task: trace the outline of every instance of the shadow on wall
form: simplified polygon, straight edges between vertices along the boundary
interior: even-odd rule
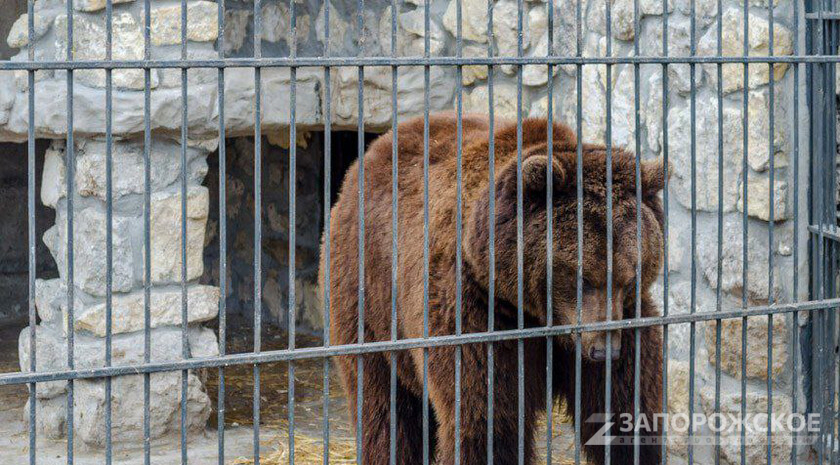
[[[254,274],[254,140],[251,136],[226,140],[227,264],[227,296],[226,300],[228,324],[238,329],[253,328]],[[296,154],[296,194],[295,269],[296,303],[295,314],[298,330],[304,333],[319,334],[323,325],[323,314],[317,290],[320,240],[323,228],[324,184],[324,143],[323,132],[304,133],[300,132]],[[265,136],[262,140],[262,274],[262,313],[264,325],[288,329],[289,267],[289,153],[287,140],[281,141]],[[204,181],[210,192],[210,208],[204,252],[205,270],[202,283],[219,286],[220,229],[219,214],[219,159],[217,151],[208,157],[209,172]],[[331,137],[331,204],[335,199],[347,168],[357,157],[357,133],[335,131]],[[375,138],[377,134],[365,134],[365,147]]]
[[[27,196],[28,182],[27,163],[27,144],[0,143],[0,158],[4,161],[0,166],[0,248],[0,323],[8,322],[26,321],[28,313],[28,213]],[[48,141],[40,140],[36,142],[36,257],[37,263],[36,274],[38,278],[45,279],[58,277],[56,264],[41,238],[46,230],[55,223],[55,211],[43,205],[40,200],[41,173],[43,168],[44,154],[48,146]]]
[[[27,0],[3,0],[2,4],[4,12],[0,17],[0,46],[0,60],[7,60],[17,52],[17,49],[9,47],[5,40],[12,26],[19,16],[27,12]]]

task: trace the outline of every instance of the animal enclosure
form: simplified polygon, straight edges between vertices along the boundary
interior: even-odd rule
[[[0,27],[9,47],[0,49],[0,200],[0,296],[0,391],[1,453],[16,463],[363,463],[367,422],[352,412],[364,407],[366,370],[356,372],[356,404],[342,396],[335,360],[386,359],[387,400],[379,410],[388,452],[382,463],[400,463],[398,401],[404,387],[395,359],[416,353],[419,463],[474,463],[464,426],[472,413],[484,420],[481,462],[545,463],[645,463],[645,451],[655,446],[664,463],[834,463],[840,460],[840,322],[838,318],[838,60],[840,10],[834,2],[805,0],[215,0],[34,0],[10,3]],[[494,200],[498,181],[510,166],[511,204],[488,204],[485,274],[486,329],[464,331],[461,326],[465,273],[477,272],[465,247],[475,198],[464,196],[465,152],[473,117],[487,122],[486,186]],[[642,245],[651,242],[640,218],[624,231],[613,221],[614,195],[606,195],[600,234],[585,234],[584,160],[603,155],[603,192],[621,189],[622,207],[641,212],[643,202],[661,202],[661,270],[650,283],[643,283]],[[614,305],[617,239],[638,244],[634,278],[622,290],[632,303],[620,317],[584,322],[587,273],[580,254],[574,267],[558,268],[561,248],[585,249],[603,234],[604,307]],[[347,177],[363,181],[344,195],[367,207],[374,187],[388,200],[389,218],[412,216],[422,234],[406,245],[396,220],[384,229],[362,213],[351,222],[358,238],[352,268],[318,270],[333,252],[328,237],[349,234],[329,216]],[[499,408],[493,389],[500,373],[486,373],[484,410],[464,410],[462,376],[478,365],[460,362],[476,346],[492,365],[511,348],[511,402]],[[445,350],[453,353],[451,457],[436,449],[442,416],[428,382],[429,360]],[[440,221],[452,227],[453,330],[429,326],[442,307],[433,290],[442,279],[433,274]],[[528,133],[535,121],[544,121],[547,159],[569,152],[563,183],[554,185],[554,164],[547,163],[542,202],[531,203]],[[532,440],[526,422],[525,346],[540,345],[547,375]],[[418,271],[419,333],[407,336],[396,316],[412,302],[397,298],[409,245]],[[351,342],[334,340],[330,286],[337,278],[356,284],[352,297],[343,297],[360,329]],[[658,414],[665,427],[650,435],[640,425],[643,377],[661,372]],[[386,180],[367,187],[364,153],[378,136],[391,138]],[[617,421],[602,443],[592,443],[583,396],[591,379],[599,379],[600,422]],[[528,229],[525,215],[553,204],[555,195],[567,195],[574,218]],[[544,260],[543,318],[530,319],[533,243]],[[512,408],[510,451],[494,450],[495,409]],[[653,368],[627,346],[640,347],[648,332],[662,335],[660,359]],[[553,283],[566,279],[575,283],[569,321],[552,301]],[[451,189],[429,189],[443,181],[432,146],[452,145]],[[399,201],[401,169],[416,168],[417,203]],[[643,194],[643,171],[659,162],[664,186],[653,196]],[[593,365],[585,340],[603,334],[607,341],[601,363]],[[564,124],[579,142],[553,153],[557,123]],[[387,267],[386,297],[365,283],[374,268]],[[397,140],[415,136],[418,159],[410,167]],[[515,229],[497,246],[496,225],[503,212]],[[451,132],[434,133],[434,122],[442,111],[453,116]],[[442,219],[429,207],[448,195],[453,209]],[[365,257],[366,240],[387,252],[372,263]],[[623,359],[613,360],[611,334],[621,334]],[[612,370],[626,361],[632,376],[622,385]],[[388,334],[373,339],[364,331],[374,323],[385,324]],[[635,427],[626,431],[616,416],[629,407]],[[512,143],[497,146],[496,133],[507,129]],[[572,394],[559,402],[552,393],[562,384]],[[613,391],[627,392],[626,405],[613,404]],[[511,319],[495,314],[497,303],[511,309]],[[413,134],[395,128],[414,120]],[[656,313],[642,316],[642,301]]]

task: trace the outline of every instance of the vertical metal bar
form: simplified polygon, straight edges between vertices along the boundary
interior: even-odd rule
[[[254,68],[255,110],[254,133],[254,279],[254,313],[253,317],[254,327],[254,353],[259,353],[261,349],[262,295],[262,218],[261,214],[262,194],[262,150],[261,127],[261,69],[258,65]],[[253,452],[255,465],[259,465],[261,459],[260,454],[260,409],[261,402],[260,365],[255,363],[253,367]],[[262,0],[255,0],[253,9],[254,19],[254,59],[262,58]]]
[[[800,68],[799,63],[793,63],[793,85],[792,89],[793,99],[793,178],[794,182],[793,195],[793,274],[792,301],[796,304],[799,300],[799,167],[799,74]],[[792,409],[792,414],[797,415],[799,411],[798,400],[798,387],[801,377],[801,366],[799,362],[800,347],[799,334],[799,312],[794,310],[792,318],[792,366],[793,376],[791,401]],[[793,2],[793,54],[799,57],[799,2]],[[791,454],[790,460],[792,465],[797,465],[798,455],[798,444],[799,436],[798,431],[793,431]]]
[[[816,256],[811,255],[812,261],[817,263],[811,265],[812,273],[816,277],[812,281],[811,298],[816,294],[818,300],[822,300],[824,296],[823,277],[824,239],[823,226],[823,178],[818,169],[824,161],[825,140],[824,135],[827,117],[824,113],[825,84],[824,80],[825,68],[818,63],[811,66],[812,103],[810,107],[815,116],[811,132],[811,144],[812,154],[810,167],[811,171],[810,180],[813,185],[811,200],[811,221],[816,221],[818,230],[816,244]],[[813,338],[816,343],[816,373],[822,373],[824,369],[823,365],[825,358],[825,345],[821,337],[823,329],[823,311],[810,315],[813,320]],[[818,385],[813,388],[812,396],[814,401],[812,408],[815,412],[819,409],[823,419],[825,411],[825,376],[816,381]],[[817,8],[816,40],[812,39],[816,44],[816,54],[823,55],[823,39],[824,17],[821,2],[814,2]],[[817,448],[818,463],[822,464],[825,451],[825,422],[821,420]],[[818,205],[815,210],[814,203]]]
[[[768,63],[769,79],[769,132],[768,136],[769,164],[769,214],[768,237],[768,305],[774,305],[774,257],[775,197],[774,187],[775,175],[775,147],[774,134],[775,114],[774,63]],[[766,379],[767,399],[766,464],[772,465],[772,442],[773,382],[772,370],[773,360],[773,315],[767,315],[767,366]],[[768,11],[769,34],[768,41],[768,55],[772,57],[774,53],[774,0],[769,0]]]
[[[398,107],[397,103],[398,89],[398,67],[395,65],[391,67],[392,105],[392,198],[391,213],[392,217],[391,232],[392,239],[391,264],[391,340],[396,341],[398,337],[397,305],[398,297],[399,256],[398,243],[398,195],[399,191],[398,178],[399,157],[398,142]],[[390,392],[389,465],[396,465],[397,435],[397,358],[397,353],[392,351],[390,355]],[[390,0],[391,20],[391,56],[396,58],[397,24],[397,7],[396,0]]]
[[[522,64],[517,64],[517,80],[516,151],[516,161],[517,165],[516,187],[517,197],[516,212],[517,240],[516,244],[517,262],[517,329],[524,329],[524,258],[523,217],[524,213],[523,196],[522,161],[522,116],[523,112],[522,103]],[[525,412],[524,365],[524,343],[523,339],[517,339],[517,455],[519,465],[524,465],[525,458],[524,419]],[[523,53],[523,0],[517,0],[517,57],[522,57]]]
[[[697,251],[697,206],[696,201],[697,193],[696,132],[696,88],[695,63],[689,63],[690,79],[690,150],[691,194],[691,228],[690,249],[691,253],[690,288],[690,314],[696,313]],[[690,322],[689,359],[689,381],[688,404],[689,413],[688,444],[688,465],[694,464],[694,447],[693,443],[694,429],[693,417],[694,413],[695,379],[696,369],[695,363],[696,345],[696,322]],[[693,58],[696,54],[695,36],[696,32],[696,9],[695,0],[690,0],[690,54]]]
[[[495,148],[493,91],[494,87],[494,69],[493,65],[488,65],[488,122],[489,126],[488,151],[488,199],[489,219],[488,250],[489,254],[488,261],[488,332],[494,331],[495,325],[495,236],[496,229],[495,184]],[[493,465],[494,439],[495,434],[494,421],[494,402],[495,376],[494,347],[493,343],[487,343],[487,428],[486,459],[488,465]],[[487,53],[488,57],[493,57],[493,0],[487,0]]]
[[[67,183],[66,187],[67,205],[67,246],[66,250],[67,298],[67,367],[70,371],[75,369],[75,332],[74,297],[75,293],[74,272],[74,194],[75,172],[75,156],[73,120],[74,112],[74,90],[73,69],[68,69],[66,73],[67,85],[67,118],[66,165]],[[69,379],[68,386],[66,409],[67,423],[67,465],[72,465],[74,461],[74,397],[75,379]],[[66,60],[72,63],[74,54],[73,19],[74,12],[73,0],[67,0],[66,4],[67,24],[67,41]]]
[[[717,218],[718,222],[717,241],[717,259],[716,282],[720,284],[716,285],[716,311],[720,312],[722,308],[722,280],[723,246],[723,200],[724,172],[723,168],[724,158],[723,129],[723,81],[722,64],[718,63],[716,67],[718,85],[717,90],[718,172],[718,197]],[[714,457],[715,465],[720,465],[721,456],[720,427],[721,373],[722,324],[721,320],[716,320],[715,325],[715,398],[714,403],[716,427],[715,432]],[[717,21],[717,55],[722,56],[722,21]],[[717,0],[717,17],[722,19],[722,0]]]
[[[36,178],[35,131],[34,113],[35,105],[35,71],[30,69],[27,73],[28,93],[27,162],[27,174],[28,250],[28,318],[29,352],[30,356],[29,365],[29,370],[32,374],[37,371],[37,335],[36,331],[37,315],[35,303],[37,265],[36,254]],[[30,383],[28,387],[29,391],[29,465],[36,465],[37,428],[36,420],[37,400],[36,395],[37,383]],[[34,61],[35,57],[34,9],[34,0],[28,0],[27,5],[28,19],[27,23],[29,47],[27,51],[29,61]]]
[[[749,146],[748,141],[749,118],[748,107],[749,70],[746,58],[749,54],[749,44],[748,40],[749,34],[749,2],[744,2],[743,19],[743,55],[745,60],[743,66],[743,83],[742,132],[743,141],[742,160],[743,179],[742,184],[743,189],[742,242],[742,308],[747,308],[748,304],[748,237],[748,150]],[[743,317],[741,327],[742,356],[741,361],[741,421],[745,421],[746,413],[746,395],[747,385],[746,381],[747,347],[747,333],[748,321],[747,317]],[[741,427],[741,465],[746,465],[746,429]]]
[[[582,320],[583,272],[583,169],[582,126],[582,94],[583,90],[582,83],[583,65],[579,63],[576,67],[576,159],[576,210],[577,232],[576,301],[576,324],[581,326]],[[582,341],[580,333],[575,333],[575,340],[574,419],[574,457],[575,465],[581,465],[581,413],[582,359]],[[582,11],[581,2],[576,2],[576,9],[575,33],[576,39],[576,57],[581,59],[583,46],[582,29]]]
[[[104,71],[106,84],[105,120],[106,140],[105,178],[106,190],[106,288],[105,319],[106,333],[104,363],[106,367],[111,366],[112,360],[112,326],[113,282],[113,171],[112,108],[112,70],[109,68]],[[108,376],[105,380],[105,465],[110,465],[112,461],[112,378]],[[112,0],[106,0],[106,61],[112,61],[113,35],[113,9]]]
[[[669,88],[668,65],[667,61],[662,64],[662,131],[663,141],[662,146],[664,178],[663,197],[663,209],[664,213],[663,228],[663,316],[667,318],[669,311],[669,187],[669,138],[668,113],[669,105],[668,92]],[[668,363],[669,327],[666,323],[663,327],[662,368],[662,413],[667,413],[668,397]],[[668,35],[669,25],[668,0],[662,0],[663,23],[662,46],[662,56],[668,58]],[[661,465],[667,464],[668,421],[662,424]]]
[[[289,269],[288,300],[288,320],[289,324],[288,343],[290,351],[295,348],[296,322],[296,272],[295,267],[296,259],[295,255],[296,245],[296,183],[296,90],[297,68],[293,66],[290,69],[290,103],[289,150],[289,222],[288,226],[289,242],[289,252],[288,265]],[[288,398],[289,465],[293,465],[295,461],[295,364],[291,359],[288,363],[288,381],[289,385]],[[290,0],[290,27],[288,43],[290,47],[290,58],[297,58],[296,0]]]
[[[607,278],[606,283],[607,287],[606,294],[606,321],[612,321],[613,289],[613,252],[614,248],[613,227],[613,210],[612,185],[613,181],[612,126],[612,66],[608,63],[605,68],[606,80],[606,165],[606,271]],[[609,418],[612,413],[612,401],[611,397],[612,389],[612,332],[606,331],[605,396],[604,410],[605,418]],[[606,32],[606,57],[611,57],[612,53],[611,12],[612,0],[605,0],[606,6],[605,22]],[[606,430],[604,465],[610,465],[611,461],[610,445],[611,439],[610,431]]]
[[[364,343],[365,293],[365,210],[364,121],[364,66],[358,66],[358,81],[357,104],[358,113],[357,130],[358,188],[358,300],[357,340],[360,344]],[[357,357],[356,430],[357,464],[362,465],[364,453],[363,449],[364,359],[361,355]],[[365,45],[364,28],[364,0],[357,0],[357,31],[359,43],[358,57],[364,56]]]
[[[643,253],[642,246],[642,204],[641,137],[640,129],[641,125],[640,92],[640,67],[637,62],[633,67],[634,87],[634,126],[635,160],[636,216],[636,237],[637,255],[635,289],[635,318],[641,318],[642,266]],[[634,331],[634,368],[633,411],[634,432],[633,443],[633,459],[634,465],[639,465],[640,457],[639,430],[641,394],[641,330],[637,327]],[[639,0],[634,0],[633,9],[634,31],[641,31]],[[639,56],[640,52],[639,41],[639,34],[634,34],[634,56]],[[668,33],[663,30],[663,34]]]
[[[429,223],[429,133],[430,91],[430,65],[424,64],[424,101],[423,164],[423,173],[424,183],[423,196],[424,224],[423,259],[424,267],[423,300],[423,338],[429,338],[429,281],[430,263],[429,242],[430,238]],[[429,410],[428,367],[429,349],[424,347],[423,352],[422,430],[423,456],[423,465],[430,465],[430,444],[429,431],[430,425]],[[430,55],[430,2],[425,2],[424,9],[424,57],[428,59]]]
[[[181,68],[181,95],[182,105],[180,167],[181,219],[181,333],[182,358],[186,359],[190,357],[188,337],[187,264],[187,194],[187,156],[188,134],[188,89],[187,68]],[[181,460],[182,465],[188,464],[187,443],[188,436],[187,429],[187,404],[188,370],[181,370],[180,432]],[[187,0],[181,0],[181,60],[187,60],[187,25],[188,17]]]
[[[151,213],[151,121],[151,72],[150,68],[144,68],[144,144],[143,148],[144,170],[144,202],[143,225],[144,259],[144,277],[143,281],[144,289],[144,344],[143,357],[144,363],[149,363],[151,358],[151,312],[150,308],[151,296],[151,235],[150,231]],[[143,394],[144,415],[143,420],[144,455],[144,465],[151,465],[150,410],[150,387],[151,381],[149,373],[144,373]],[[151,22],[150,15],[151,9],[150,0],[144,0],[144,59],[149,60],[151,56],[150,29]]]
[[[456,295],[455,335],[459,337],[462,333],[462,317],[463,291],[462,274],[463,270],[462,249],[463,226],[462,185],[463,172],[462,167],[462,154],[463,134],[462,111],[463,90],[462,81],[462,67],[459,63],[456,67],[456,145],[456,261]],[[455,345],[455,370],[454,443],[454,465],[460,465],[461,461],[461,379],[462,345]],[[459,60],[462,56],[463,39],[462,34],[462,0],[455,0],[456,8],[456,56]]]
[[[226,355],[226,309],[227,287],[227,238],[226,165],[225,96],[224,68],[219,67],[217,73],[219,120],[219,151],[218,155],[219,209],[219,289],[220,293],[219,308],[219,320],[218,349],[221,356]],[[218,372],[219,379],[217,405],[218,465],[225,465],[225,378],[224,367],[219,367]],[[219,59],[224,59],[225,0],[218,0],[218,49]]]
[[[323,100],[325,120],[324,131],[324,193],[323,197],[324,235],[323,247],[324,253],[324,290],[324,318],[323,341],[324,347],[329,347],[330,343],[331,271],[331,248],[331,224],[330,220],[331,188],[332,173],[331,168],[331,155],[332,151],[331,138],[331,75],[329,66],[324,66],[324,83],[325,87]],[[329,417],[330,389],[330,359],[326,358],[323,361],[323,465],[329,465],[330,422]],[[324,57],[329,58],[330,40],[329,16],[331,8],[329,2],[324,2]]]
[[[548,162],[547,167],[546,214],[546,327],[553,326],[553,304],[552,300],[553,286],[554,238],[553,233],[554,221],[553,199],[554,195],[553,174],[553,128],[554,124],[553,117],[554,96],[551,81],[553,77],[553,65],[548,63],[547,68],[547,151]],[[546,465],[552,465],[553,413],[553,354],[553,337],[546,337]],[[547,2],[547,51],[546,56],[550,57],[554,52],[553,36],[554,22],[554,1]]]

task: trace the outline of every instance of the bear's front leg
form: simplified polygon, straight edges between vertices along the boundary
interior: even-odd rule
[[[604,429],[605,397],[605,362],[594,362],[584,359],[582,363],[581,388],[581,440],[587,458],[594,464],[603,464],[605,460],[605,438],[607,431],[611,437],[610,450],[611,465],[628,465],[634,463],[634,433],[632,428],[634,407],[635,357],[635,330],[624,330],[621,336],[622,346],[620,358],[612,362],[611,394],[611,409],[609,421],[614,424],[608,429]],[[661,460],[662,447],[659,441],[662,430],[662,424],[653,429],[654,422],[662,412],[662,344],[661,329],[657,327],[640,328],[640,377],[639,410],[650,430],[639,430],[639,464],[658,464]],[[574,378],[568,375],[574,373],[573,369],[560,379],[555,375],[555,383],[567,400],[567,407],[571,415],[574,411]],[[564,366],[574,367],[574,349],[563,353]]]
[[[487,464],[488,412],[488,360],[486,344],[462,345],[460,424],[460,464],[465,465],[483,465]],[[519,427],[517,345],[516,340],[493,343],[494,388],[493,411],[493,463],[499,465],[513,465],[518,463],[518,432]],[[455,463],[455,347],[430,349],[429,368],[429,388],[430,398],[438,423],[436,463],[440,465],[450,465]],[[545,407],[545,341],[541,340],[524,340],[524,379],[525,391],[523,419],[523,451],[525,464],[534,463],[533,438],[536,413]]]

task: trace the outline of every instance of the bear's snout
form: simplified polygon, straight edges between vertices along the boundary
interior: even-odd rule
[[[601,362],[606,361],[607,357],[606,342],[606,333],[593,333],[594,338],[591,342],[587,354],[589,359],[596,362]],[[611,335],[611,351],[610,355],[612,360],[619,360],[621,349],[620,332],[613,332]]]

